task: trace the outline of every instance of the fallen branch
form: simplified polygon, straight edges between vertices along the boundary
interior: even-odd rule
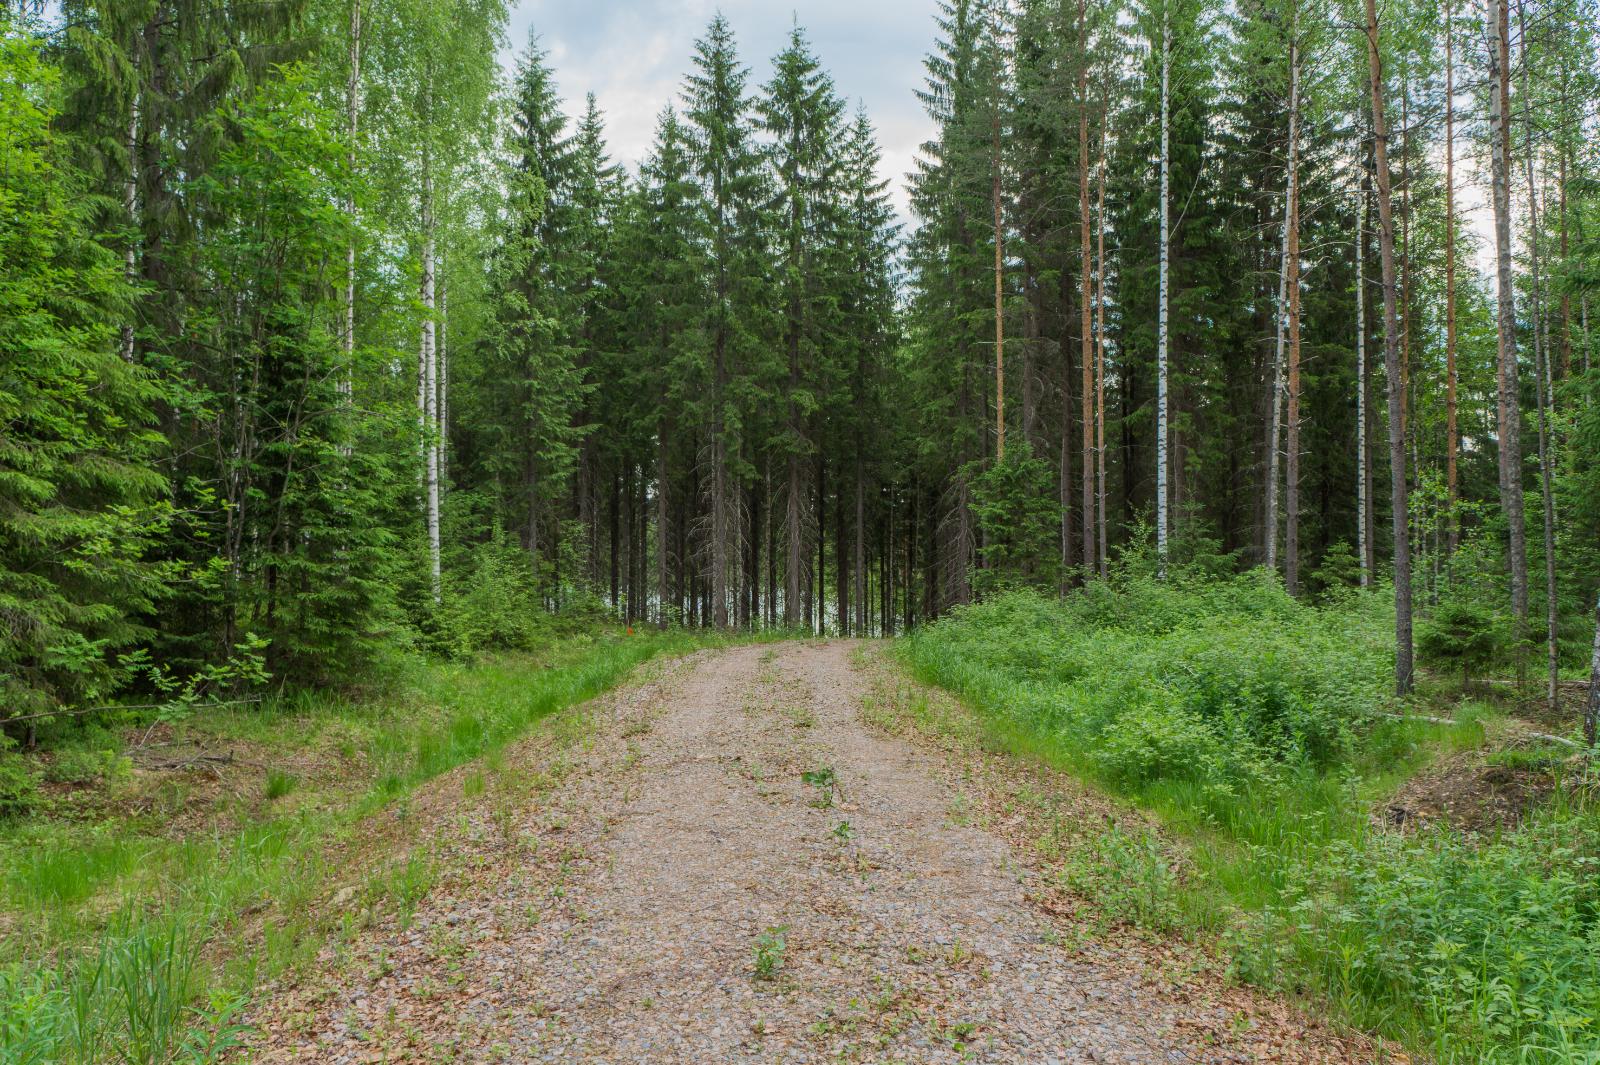
[[[110,704],[98,706],[75,708],[64,708],[8,717],[0,719],[0,726],[54,717],[80,716],[93,713],[120,710],[146,710],[163,709],[173,704],[167,703],[147,703],[145,704]],[[240,699],[200,702],[192,704],[194,709],[253,704],[261,702],[261,696]]]

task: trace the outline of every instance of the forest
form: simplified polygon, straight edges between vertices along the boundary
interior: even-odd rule
[[[1057,879],[1122,924],[1212,945],[1234,980],[1300,1001],[1427,1061],[1582,1062],[1600,1053],[1592,755],[1600,719],[1600,253],[1600,10],[1593,0],[947,0],[929,3],[920,102],[932,131],[909,174],[890,173],[874,116],[842,91],[797,13],[777,55],[747,55],[728,16],[706,24],[638,166],[617,161],[596,95],[564,80],[541,34],[510,41],[511,0],[21,0],[0,11],[0,851],[0,1063],[273,1059],[257,977],[306,967],[333,926],[311,895],[341,897],[331,845],[442,780],[485,764],[619,684],[646,660],[835,637],[880,643],[902,681],[959,696],[990,747],[1070,775],[1123,804],[1110,834],[1079,841]],[[1372,828],[1436,771],[1473,753],[1533,797],[1491,830],[1387,837]],[[429,894],[413,856],[363,912],[410,914]],[[761,979],[784,967],[785,924],[774,918],[753,964]],[[896,687],[894,719],[915,732],[942,718]],[[139,1012],[151,971],[183,974]],[[803,774],[833,800],[833,766]]]

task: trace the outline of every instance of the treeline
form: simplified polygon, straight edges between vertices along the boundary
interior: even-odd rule
[[[945,2],[923,97],[939,128],[915,175],[906,372],[920,378],[923,475],[940,487],[932,546],[941,562],[928,581],[935,602],[950,604],[1012,580],[1068,586],[1145,543],[1155,566],[1268,567],[1297,595],[1395,581],[1400,688],[1411,684],[1412,610],[1447,611],[1459,626],[1501,630],[1510,657],[1547,645],[1552,700],[1558,665],[1586,663],[1598,580],[1592,304],[1597,275],[1596,8],[1584,0],[1372,5],[1333,0],[965,2]],[[1476,202],[1495,223],[1485,248],[1463,212]]]
[[[870,119],[847,103],[801,31],[756,75],[721,17],[711,22],[636,174],[612,161],[596,104],[569,116],[536,38],[504,75],[505,0],[272,0],[238,7],[173,0],[74,1],[6,9],[0,61],[0,613],[5,736],[138,689],[195,693],[257,669],[292,683],[343,683],[398,645],[448,652],[529,642],[545,614],[601,610],[631,622],[894,633],[1007,584],[1067,589],[1125,556],[1226,571],[1267,565],[1298,595],[1398,578],[1404,628],[1410,555],[1423,607],[1467,596],[1529,642],[1546,632],[1553,662],[1580,656],[1600,564],[1600,435],[1589,311],[1600,277],[1595,6],[1590,0],[1388,5],[1378,13],[1331,0],[958,0],[943,5],[921,95],[936,128],[911,179],[912,229],[900,232]],[[1477,249],[1461,210],[1492,187],[1496,246]]]

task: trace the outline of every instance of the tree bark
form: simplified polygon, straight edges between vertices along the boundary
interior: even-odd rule
[[[996,398],[996,464],[1004,461],[1005,442],[1004,355],[1003,280],[1003,237],[1000,122],[998,108],[992,120],[993,155],[992,162],[992,199],[993,203],[995,260],[994,267],[994,299],[996,359],[995,364]]]
[[[1091,236],[1090,193],[1088,71],[1089,63],[1086,0],[1078,0],[1078,18],[1081,46],[1084,50],[1079,62],[1078,92],[1079,102],[1078,156],[1079,169],[1080,267],[1081,456],[1081,497],[1082,561],[1086,575],[1096,564],[1094,437],[1093,396],[1094,392],[1093,365],[1092,275],[1093,271]]]
[[[1413,683],[1411,556],[1407,515],[1405,446],[1401,412],[1402,389],[1398,334],[1399,329],[1395,271],[1394,226],[1384,107],[1383,75],[1376,0],[1365,0],[1379,225],[1379,239],[1384,301],[1385,364],[1387,372],[1389,445],[1391,474],[1391,516],[1394,544],[1394,578],[1396,609],[1396,691],[1402,695],[1410,693]]]
[[[435,227],[432,175],[429,154],[423,151],[423,215],[424,239],[421,282],[423,311],[420,363],[420,415],[424,456],[425,516],[432,594],[436,604],[442,600],[442,577],[440,540],[438,451],[434,441],[438,431],[435,299]]]
[[[1368,204],[1365,159],[1362,163],[1363,174],[1360,196],[1356,211],[1356,246],[1355,250],[1357,395],[1357,445],[1358,547],[1361,587],[1368,588],[1372,585],[1373,570],[1371,469],[1368,428],[1370,419],[1368,407],[1369,386],[1367,357],[1366,284],[1365,274],[1366,244],[1365,222]]]
[[[670,417],[663,411],[659,422],[657,448],[656,523],[656,589],[659,628],[666,629],[670,623],[669,596],[670,553],[669,548],[669,521],[671,501],[668,443],[670,436]]]
[[[1095,373],[1096,467],[1097,492],[1096,513],[1099,573],[1102,578],[1108,577],[1108,524],[1106,504],[1105,391],[1105,182],[1106,175],[1105,135],[1102,129],[1098,187],[1097,236],[1096,364]]]
[[[1553,493],[1550,416],[1553,402],[1553,383],[1549,345],[1540,330],[1544,320],[1539,255],[1539,205],[1534,163],[1535,144],[1527,50],[1528,32],[1525,14],[1525,3],[1519,2],[1518,10],[1522,44],[1525,150],[1525,169],[1528,192],[1529,226],[1529,253],[1533,327],[1531,331],[1535,357],[1538,422],[1538,456],[1540,469],[1546,604],[1547,608],[1547,673],[1546,696],[1548,710],[1554,714],[1558,709],[1559,660],[1559,621],[1555,551],[1556,514]]]
[[[346,91],[348,180],[353,184],[346,204],[348,212],[353,216],[356,209],[354,186],[357,164],[357,144],[360,103],[361,22],[361,0],[351,0],[349,64],[350,68]],[[345,361],[339,387],[346,404],[350,403],[353,392],[353,370],[355,334],[356,246],[353,238],[346,249],[346,264],[343,350]]]
[[[1584,718],[1584,737],[1586,746],[1593,752],[1597,742],[1597,728],[1600,728],[1600,597],[1597,597],[1596,615],[1596,632],[1591,659],[1591,668],[1590,683]]]
[[[1301,338],[1300,333],[1300,263],[1298,161],[1299,56],[1298,41],[1290,40],[1290,94],[1288,168],[1288,230],[1286,266],[1288,346],[1288,368],[1286,462],[1285,588],[1292,597],[1299,594],[1299,553],[1300,383]]]
[[[1158,375],[1156,420],[1157,438],[1156,531],[1158,571],[1163,579],[1167,572],[1169,515],[1168,482],[1169,477],[1168,460],[1170,233],[1170,73],[1171,29],[1167,6],[1163,3],[1161,54],[1159,300],[1158,317]]]
[[[1515,302],[1511,240],[1510,176],[1511,172],[1510,132],[1509,17],[1505,0],[1487,0],[1492,194],[1497,263],[1497,425],[1499,440],[1499,475],[1502,510],[1509,528],[1508,547],[1512,607],[1518,645],[1525,639],[1528,619],[1528,590],[1516,335]]]
[[[138,150],[140,94],[138,88],[138,50],[136,44],[130,51],[133,80],[135,87],[129,106],[126,133],[127,170],[124,181],[123,204],[129,232],[124,254],[124,279],[130,286],[136,283],[138,275],[139,214],[138,210],[139,156]],[[123,360],[132,363],[135,356],[135,332],[134,323],[131,318],[122,325],[120,347]]]
[[[1445,216],[1446,388],[1446,497],[1448,533],[1447,540],[1448,550],[1452,555],[1459,547],[1460,528],[1456,512],[1458,499],[1458,457],[1459,453],[1455,235],[1454,200],[1454,108],[1453,1],[1447,0],[1445,28],[1446,70],[1445,111]]]

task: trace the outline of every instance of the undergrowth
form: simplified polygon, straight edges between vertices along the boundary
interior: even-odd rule
[[[535,657],[516,655],[480,662],[418,664],[391,690],[359,700],[306,692],[191,722],[188,739],[212,745],[248,740],[287,751],[311,746],[358,767],[307,803],[295,804],[316,783],[284,770],[270,769],[258,805],[225,809],[220,822],[237,827],[171,833],[159,788],[140,802],[148,811],[105,816],[98,823],[45,814],[0,825],[0,1065],[203,1062],[220,1061],[238,1040],[241,1010],[255,984],[313,956],[335,919],[321,903],[333,885],[353,871],[334,867],[338,848],[361,838],[372,815],[392,808],[403,817],[409,792],[429,779],[482,756],[492,765],[497,751],[545,717],[604,692],[649,658],[702,646],[707,636],[676,631],[633,636],[573,635]],[[361,902],[392,907],[404,918],[427,890],[432,873],[416,858],[371,873]]]
[[[1578,792],[1566,793],[1521,828],[1488,840],[1466,840],[1442,828],[1404,836],[1373,827],[1372,806],[1430,758],[1483,743],[1482,710],[1463,709],[1458,726],[1392,719],[1392,614],[1379,596],[1353,596],[1320,608],[1301,604],[1255,575],[1232,580],[1157,580],[1126,573],[1058,601],[1015,592],[963,610],[910,636],[901,647],[919,678],[954,691],[979,713],[989,743],[1070,771],[1156,814],[1164,832],[1182,843],[1182,873],[1150,838],[1113,828],[1078,844],[1062,866],[1065,882],[1120,919],[1160,929],[1179,928],[1224,945],[1237,977],[1272,988],[1321,993],[1358,1025],[1399,1037],[1443,1063],[1596,1063],[1600,1055],[1600,819]]]

